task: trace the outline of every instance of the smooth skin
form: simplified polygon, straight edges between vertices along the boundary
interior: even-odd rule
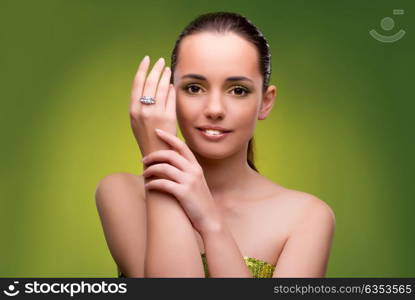
[[[325,277],[335,226],[335,214],[325,202],[310,194],[286,188],[271,181],[251,169],[246,162],[247,143],[254,133],[256,121],[265,119],[271,110],[275,101],[276,87],[271,85],[263,94],[261,76],[258,66],[258,55],[254,46],[236,34],[199,33],[184,38],[180,47],[178,64],[173,75],[160,58],[146,78],[149,61],[146,57],[141,63],[133,84],[130,114],[133,131],[143,156],[147,157],[144,174],[138,176],[126,173],[111,174],[100,181],[96,191],[96,201],[109,249],[120,270],[128,277],[204,277],[200,253],[206,253],[211,277],[251,277],[242,256],[255,257],[277,265],[274,277]],[[207,141],[195,127],[203,125],[217,125],[233,130],[226,138],[218,142]],[[141,106],[137,100],[142,95],[156,95],[156,105]],[[176,115],[186,143],[176,137]],[[251,80],[226,80],[235,76],[243,76]],[[174,76],[174,89],[167,84],[171,75]],[[156,133],[155,128],[164,129],[164,133]],[[197,78],[188,74],[203,75]]]
[[[198,244],[194,237],[194,230],[189,219],[172,194],[155,189],[145,191],[146,215],[147,220],[146,229],[146,241],[144,265],[144,277],[203,277],[203,268],[200,263]],[[159,150],[168,150],[170,146],[155,136],[155,128],[159,127],[176,135],[176,109],[175,88],[169,84],[171,75],[170,68],[163,68],[165,63],[162,58],[157,61],[147,78],[145,78],[149,64],[148,56],[140,66],[133,87],[130,110],[131,126],[143,155]],[[157,98],[157,104],[147,105],[137,101],[142,95],[151,96]],[[144,181],[152,180],[149,178]]]

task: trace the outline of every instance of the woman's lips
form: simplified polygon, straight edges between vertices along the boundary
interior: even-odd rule
[[[230,131],[226,132],[222,132],[219,134],[210,134],[208,133],[204,130],[197,128],[196,128],[201,134],[203,137],[210,141],[217,141],[222,139],[229,135]]]

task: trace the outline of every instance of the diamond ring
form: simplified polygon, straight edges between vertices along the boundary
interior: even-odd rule
[[[144,96],[139,99],[141,103],[146,104],[155,104],[156,102],[156,101],[153,97],[149,96]]]

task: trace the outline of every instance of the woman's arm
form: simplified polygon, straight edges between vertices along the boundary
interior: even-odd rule
[[[146,191],[146,210],[147,216],[146,247],[144,273],[144,277],[203,277],[203,267],[192,226],[174,197],[160,191]],[[149,57],[145,57],[140,64],[133,82],[131,97],[130,112],[131,126],[137,142],[143,155],[162,149],[168,149],[168,145],[158,139],[153,132],[156,127],[164,129],[176,135],[176,128],[175,93],[174,86],[169,84],[171,76],[170,68],[164,68],[164,59],[160,58],[147,76],[147,71],[150,64]],[[145,104],[140,102],[141,96],[153,96],[156,100],[155,104]],[[150,180],[146,177],[145,182]]]
[[[191,222],[174,196],[168,193],[156,190],[145,190],[146,199],[147,229],[146,256],[145,255],[144,277],[204,277],[204,271],[199,249]],[[156,151],[170,148],[166,143],[154,137],[151,147],[147,152],[152,153]],[[157,178],[153,177],[145,177],[144,182],[147,183]],[[151,165],[145,165],[146,170]]]
[[[96,205],[102,225],[104,236],[111,254],[119,269],[126,277],[144,277],[144,269],[146,241],[146,213],[143,177],[127,173],[114,173],[103,178],[97,186],[95,195]]]
[[[177,201],[172,201],[167,194],[159,193],[149,189],[148,204],[148,237],[155,237],[153,241],[149,240],[147,244],[148,255],[146,261],[146,277],[204,277],[203,265],[190,221],[186,214]],[[205,231],[199,231],[203,240],[207,262],[209,267],[209,273],[211,278],[233,277],[252,278],[252,275],[248,268],[238,247],[230,231],[220,217],[217,221],[211,220],[211,225],[207,226]]]
[[[147,240],[145,266],[145,277],[204,277],[203,263],[201,258],[199,249],[191,222],[182,208],[180,204],[173,195],[159,190],[145,190],[146,194],[147,222]],[[151,152],[164,149],[171,149],[168,145],[159,139],[154,140],[155,145]],[[149,178],[145,177],[145,183],[149,183]],[[151,165],[146,165],[146,169]]]
[[[253,277],[245,262],[240,250],[235,241],[230,230],[223,221],[222,217],[218,217],[218,221],[212,220],[212,225],[205,231],[200,232],[204,243],[205,251],[210,277],[236,277],[251,278]]]
[[[147,242],[145,266],[145,277],[204,277],[204,272],[203,265],[192,225],[177,200],[170,194],[155,190],[147,190],[146,195],[147,219]],[[167,148],[165,145],[161,147]]]
[[[156,191],[152,190],[147,193],[147,241],[145,271],[145,277],[204,277],[204,271],[200,253],[192,226],[184,212],[175,198],[166,193]]]
[[[324,277],[326,272],[330,251],[335,230],[335,216],[331,208],[323,201],[313,196],[308,206],[304,211],[301,221],[293,230],[289,237],[279,258],[273,277]]]
[[[145,185],[147,191],[156,190],[167,192],[175,197],[178,201],[183,209],[183,213],[202,237],[205,248],[205,252],[209,267],[209,272],[212,277],[252,277],[250,272],[230,231],[226,226],[221,212],[211,194],[205,179],[203,171],[197,160],[187,144],[180,140],[176,136],[163,131],[158,131],[158,136],[172,147],[172,150],[157,151],[153,152],[144,158],[143,162],[149,166],[143,174],[144,178],[148,178],[155,175],[164,177],[166,179],[157,179]]]
[[[166,192],[155,190],[145,190],[146,196],[147,230],[146,256],[144,269],[145,273],[145,277],[204,277],[204,271],[199,249],[191,222],[174,196]],[[152,141],[152,145],[149,149],[148,153],[153,153],[158,150],[171,149],[168,145],[159,139],[154,137]],[[145,178],[144,182],[147,183],[153,178]]]

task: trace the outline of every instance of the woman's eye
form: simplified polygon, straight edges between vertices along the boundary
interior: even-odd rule
[[[184,89],[191,94],[197,94],[199,90],[200,91],[201,90],[199,86],[195,85],[189,85]]]
[[[240,96],[244,96],[248,94],[249,92],[250,91],[246,89],[246,88],[238,86],[239,87],[235,87],[232,91],[234,91],[235,95]]]
[[[246,88],[241,86],[236,86],[230,91],[236,96],[243,97],[250,93],[249,89]],[[202,92],[202,88],[199,86],[197,85],[192,84],[185,86],[184,89],[187,93],[192,94],[199,94]]]

